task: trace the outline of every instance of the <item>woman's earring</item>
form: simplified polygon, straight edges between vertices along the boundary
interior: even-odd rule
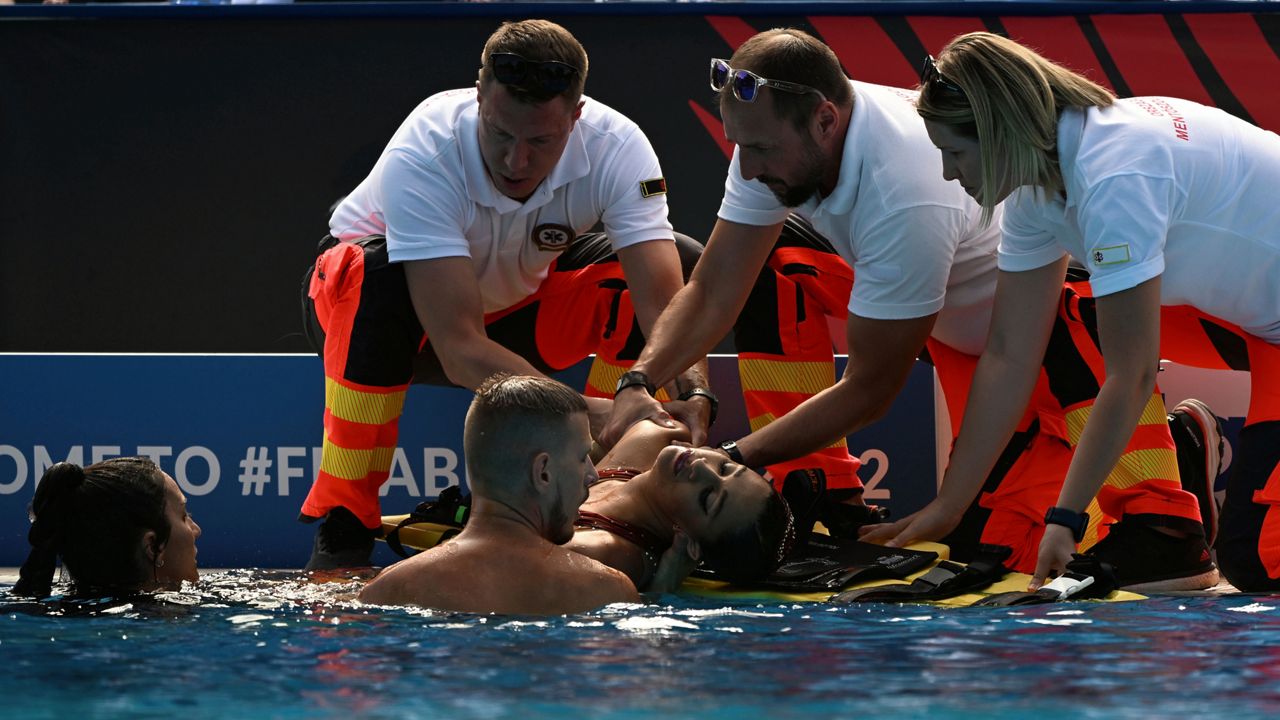
[[[157,558],[155,561],[155,568],[159,568],[164,566],[164,560],[161,558]]]

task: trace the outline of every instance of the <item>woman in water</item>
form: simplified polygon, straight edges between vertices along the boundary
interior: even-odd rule
[[[82,468],[67,462],[52,465],[42,476],[31,505],[32,523],[28,536],[31,549],[11,594],[42,599],[51,593],[54,572],[59,559],[70,578],[72,597],[118,596],[179,587],[183,581],[197,581],[196,542],[202,531],[187,511],[185,498],[175,481],[148,458],[132,457],[111,459]]]

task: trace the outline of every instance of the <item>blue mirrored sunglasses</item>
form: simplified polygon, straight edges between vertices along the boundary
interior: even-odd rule
[[[738,100],[749,103],[755,101],[761,88],[768,87],[796,94],[816,94],[825,101],[825,95],[817,89],[801,84],[765,78],[749,71],[731,68],[726,60],[713,58],[710,64],[710,87],[717,92],[721,92],[727,85],[731,86],[733,94]]]

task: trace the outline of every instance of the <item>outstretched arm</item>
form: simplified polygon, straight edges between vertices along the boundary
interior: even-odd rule
[[[1001,272],[998,279],[995,303],[987,344],[977,365],[961,427],[938,497],[922,510],[892,524],[868,527],[861,538],[899,548],[920,540],[937,540],[955,528],[981,487],[1023,415],[1040,372],[1061,291],[1066,262],[1065,258],[1043,267],[1019,273]]]
[[[1075,512],[1083,512],[1097,493],[1124,451],[1154,390],[1159,359],[1160,276],[1129,289],[1097,299],[1099,341],[1104,353],[1105,379],[1074,454],[1056,506]],[[1047,578],[1062,573],[1076,546],[1071,530],[1051,523],[1046,528],[1031,586],[1036,590]]]
[[[438,259],[405,261],[404,270],[410,296],[416,315],[432,344],[450,381],[460,386],[474,390],[485,379],[498,371],[521,375],[543,375],[523,358],[490,339],[485,331],[480,291],[471,259],[466,257],[447,257]]]
[[[904,384],[914,361],[932,330],[937,314],[909,320],[877,320],[850,315],[846,324],[849,352],[848,362],[843,376],[835,385],[822,391],[760,430],[736,442],[746,463],[755,467],[791,460],[822,448],[873,422],[883,416]]]
[[[682,371],[699,362],[732,327],[781,230],[781,224],[759,227],[718,220],[705,249],[688,283],[676,293],[646,333],[646,346],[632,369],[645,373],[659,387],[670,382]],[[604,447],[612,447],[631,424],[645,417],[662,417],[662,408],[641,386],[624,389],[616,398],[611,419],[598,438]],[[704,427],[694,433],[699,444],[706,437]],[[643,322],[645,317],[637,303],[637,314]]]

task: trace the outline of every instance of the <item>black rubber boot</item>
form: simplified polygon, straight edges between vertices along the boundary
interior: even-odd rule
[[[370,566],[374,542],[380,531],[366,527],[346,508],[339,506],[329,512],[326,519],[317,529],[311,556],[305,570],[328,570]]]

